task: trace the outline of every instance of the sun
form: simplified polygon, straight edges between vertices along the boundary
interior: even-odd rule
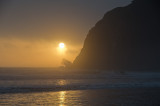
[[[63,43],[59,43],[59,48],[63,49],[64,47],[65,49],[65,44]]]
[[[61,42],[58,44],[57,50],[59,55],[60,54],[62,56],[64,56],[66,51],[67,51],[67,49],[65,43]]]

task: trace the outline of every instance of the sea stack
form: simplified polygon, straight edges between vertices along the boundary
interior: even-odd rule
[[[159,4],[158,0],[134,0],[131,4],[125,7],[118,7],[106,13],[102,19],[90,30],[85,40],[84,45],[80,53],[74,61],[72,67],[78,69],[91,69],[114,70],[159,70],[160,68],[160,25]]]

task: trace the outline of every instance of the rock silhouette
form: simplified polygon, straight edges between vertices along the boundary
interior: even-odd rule
[[[104,15],[103,19],[98,22],[89,32],[85,40],[84,45],[80,53],[74,61],[72,66],[73,68],[82,69],[96,69],[119,70],[156,70],[160,69],[160,24],[159,5],[158,0],[134,0],[131,4],[125,7],[119,7],[112,10],[108,12]]]

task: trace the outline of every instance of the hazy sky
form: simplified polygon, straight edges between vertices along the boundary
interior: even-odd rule
[[[0,67],[50,67],[59,66],[63,57],[71,61],[73,61],[80,51],[83,45],[83,42],[89,30],[94,26],[97,21],[101,19],[106,12],[116,7],[124,6],[130,3],[133,0],[0,0]],[[66,45],[66,50],[64,54],[60,54],[57,49],[59,42],[64,42]]]

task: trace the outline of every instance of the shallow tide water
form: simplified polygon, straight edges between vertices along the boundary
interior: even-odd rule
[[[23,93],[3,94],[0,95],[0,105],[9,106],[24,106],[22,105],[29,106],[35,106],[39,105],[44,106],[160,106],[160,100],[159,95],[160,97],[160,92],[159,88],[123,88],[119,89],[113,89],[93,90],[75,90],[67,91],[47,92],[41,92]]]
[[[119,73],[115,72],[99,73],[76,73],[75,71],[67,72],[63,71],[59,72],[53,69],[27,68],[0,68],[0,106],[35,106],[39,105],[48,106],[160,106],[160,72],[131,72]]]

